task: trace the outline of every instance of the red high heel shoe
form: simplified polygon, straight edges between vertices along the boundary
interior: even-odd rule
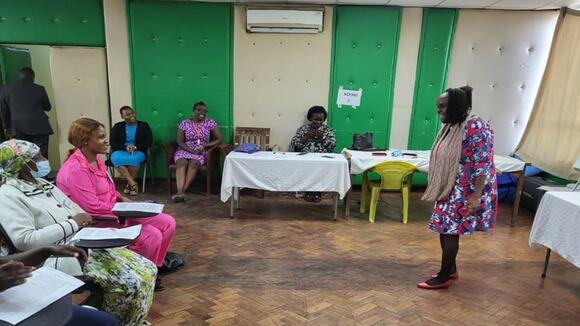
[[[459,273],[457,272],[453,272],[455,273],[450,274],[449,279],[451,279],[455,280],[459,278]],[[438,274],[435,274],[431,275],[431,278],[437,278],[438,276]]]
[[[430,285],[425,282],[421,282],[417,284],[418,287],[422,289],[434,290],[441,289],[448,289],[451,285],[452,283],[450,279],[445,282],[441,284],[435,285]]]

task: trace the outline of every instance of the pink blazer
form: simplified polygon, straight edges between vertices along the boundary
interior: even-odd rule
[[[92,167],[78,148],[64,163],[58,172],[56,181],[57,185],[70,199],[81,207],[89,214],[95,216],[109,216],[114,217],[112,209],[120,195],[116,190],[114,183],[107,174],[106,167],[101,158],[97,156],[98,169]]]

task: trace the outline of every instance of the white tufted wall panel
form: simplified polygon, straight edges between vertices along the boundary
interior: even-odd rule
[[[513,152],[525,129],[547,61],[554,30],[558,15],[558,11],[509,11],[461,10],[456,29],[449,72],[448,85],[452,87],[468,84],[474,88],[473,112],[490,122],[496,133],[495,150],[497,154],[508,154]]]
[[[127,27],[128,27],[125,0],[103,0],[106,41],[107,47],[106,47],[108,67],[108,72],[110,99],[111,117],[113,122],[117,122],[121,120],[119,112],[119,108],[125,105],[132,105],[131,85],[129,60],[129,45]]]
[[[87,117],[95,119],[103,123],[109,131],[109,108],[107,78],[107,72],[105,52],[104,48],[76,48],[50,47],[50,59],[52,79],[55,100],[56,116],[59,127],[58,134],[61,163],[67,156],[69,150],[73,147],[67,142],[69,128],[72,121],[80,117]]]
[[[413,102],[417,64],[417,60],[421,35],[422,17],[422,8],[404,8],[403,10],[398,50],[393,105],[391,128],[390,143],[390,148],[407,149],[408,138]]]
[[[332,27],[332,6],[325,7],[324,18],[324,32],[317,34],[289,34],[247,33],[245,29],[245,6],[235,6],[234,35],[234,127],[262,127],[271,128],[270,144],[277,144],[284,150],[288,150],[290,142],[298,127],[304,124],[308,108],[314,105],[321,105],[327,108],[329,91]]]

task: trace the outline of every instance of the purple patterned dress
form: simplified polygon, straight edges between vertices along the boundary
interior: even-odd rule
[[[197,147],[204,146],[210,142],[211,130],[218,126],[214,120],[210,119],[206,119],[201,122],[193,121],[192,118],[181,122],[178,128],[184,132],[186,145],[193,149]],[[207,155],[207,150],[204,149],[203,154],[193,154],[182,149],[179,147],[174,156],[175,161],[179,159],[195,160],[199,162],[201,166],[205,164],[205,159]]]
[[[436,202],[429,226],[431,230],[443,234],[451,234],[455,235],[470,234],[476,231],[486,232],[490,227],[494,227],[496,219],[498,200],[496,173],[494,162],[494,133],[489,124],[477,116],[471,116],[466,123],[462,146],[462,150],[458,174],[452,191],[448,199],[441,200]],[[481,209],[469,216],[462,216],[459,210],[467,200],[469,196],[474,190],[475,178],[481,175],[485,175],[486,179],[481,198]]]

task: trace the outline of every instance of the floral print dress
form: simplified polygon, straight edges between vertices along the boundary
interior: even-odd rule
[[[186,145],[193,149],[203,146],[210,142],[211,135],[211,131],[218,126],[214,120],[210,119],[206,119],[201,122],[199,122],[189,119],[181,122],[178,128],[184,132],[185,140]],[[180,148],[179,147],[174,156],[175,162],[179,159],[195,160],[199,162],[201,167],[204,165],[207,154],[207,150],[204,150],[202,154],[193,154]]]
[[[477,231],[485,232],[491,227],[495,226],[497,211],[498,199],[496,173],[494,162],[494,133],[489,124],[477,116],[471,116],[466,122],[462,145],[459,169],[453,190],[447,199],[436,201],[429,226],[431,230],[443,234],[450,234],[454,235],[471,234]],[[464,205],[474,190],[476,176],[485,176],[485,184],[481,197],[481,208],[473,214],[468,216],[463,216],[459,211]]]
[[[84,268],[84,276],[99,285],[103,290],[104,299],[100,310],[108,312],[115,316],[121,325],[135,326],[146,325],[146,318],[153,300],[155,279],[157,274],[157,268],[151,261],[125,248],[114,248],[110,249],[91,250],[88,261]]]
[[[310,123],[299,128],[296,133],[291,142],[291,146],[295,152],[322,153],[333,153],[336,145],[336,141],[335,134],[333,129],[323,124],[317,127],[311,127]],[[311,128],[315,128],[322,132],[323,136],[321,141],[310,139],[303,141],[303,140],[308,133]]]

